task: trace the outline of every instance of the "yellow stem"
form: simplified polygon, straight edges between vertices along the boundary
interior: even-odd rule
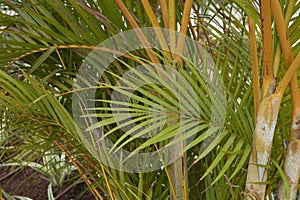
[[[280,44],[277,44],[275,55],[274,60],[273,66],[274,68],[274,77],[276,77],[277,79],[279,70],[280,65],[281,55],[281,51]]]
[[[270,1],[272,0],[260,0],[260,4],[261,26],[262,32],[263,54],[263,70],[264,68],[263,77],[263,84],[261,100],[262,100],[267,97],[274,93],[275,88],[276,84],[276,80],[274,76],[273,68],[272,39],[272,29],[271,24],[272,26],[271,15],[271,8]]]
[[[274,1],[272,1],[271,4],[272,11],[277,29],[281,46],[285,59],[285,60],[287,67],[291,64],[292,60],[292,54],[291,47],[289,39],[287,32],[286,25],[284,21],[280,5],[278,1],[276,0]]]
[[[100,194],[92,184],[91,179],[90,181],[88,177],[89,177],[95,181],[94,177],[91,175],[84,165],[76,159],[65,145],[63,145],[69,143],[74,149],[75,150],[80,152],[81,151],[77,148],[75,144],[69,141],[59,133],[57,134],[64,142],[64,144],[60,141],[58,140],[55,141],[55,142],[59,147],[60,149],[66,153],[66,154],[78,171],[83,178],[86,183],[91,189],[92,192],[95,197],[101,199],[99,200],[103,200],[102,196]],[[83,157],[89,162],[89,164],[93,163],[94,162],[90,162],[89,158],[86,156]],[[46,132],[47,134],[49,133],[47,132]],[[95,169],[97,169],[96,167]]]
[[[249,24],[249,35],[251,52],[252,64],[252,74],[253,86],[254,96],[254,100],[255,122],[256,120],[258,111],[260,100],[260,92],[259,73],[258,61],[257,52],[256,38],[255,31],[255,24],[253,19],[249,16],[248,18]]]
[[[62,65],[65,71],[67,69],[63,60],[60,53],[59,52],[57,48],[55,50]]]
[[[175,0],[170,0],[168,1],[169,11],[168,13],[169,17],[169,29],[176,31],[176,4]]]
[[[279,2],[276,0],[272,1],[271,2],[271,6],[275,21],[275,22],[278,32],[281,48],[283,53],[286,67],[289,68],[289,67],[293,61],[292,51],[291,46],[287,32],[287,25],[286,25],[284,20]],[[296,112],[300,109],[300,98],[299,94],[298,83],[296,74],[295,73],[291,80],[290,84],[291,92],[293,107],[293,116],[296,116]]]
[[[122,13],[128,21],[132,28],[134,29],[139,28],[139,27],[136,21],[124,4],[121,0],[114,0],[116,4],[117,4],[120,9]]]
[[[290,1],[286,10],[285,17],[284,22],[285,20],[285,28],[287,28],[288,24],[293,13],[293,9],[295,5],[296,1],[297,0],[290,0]],[[280,44],[277,44],[276,53],[274,63],[274,76],[277,77],[279,69],[280,63],[280,59],[281,51]]]
[[[110,184],[106,175],[106,172],[104,168],[102,163],[100,161],[99,163],[101,167],[102,173],[102,174],[104,178],[106,184],[109,191],[110,198],[113,198],[113,196],[110,186],[112,184]]]
[[[165,50],[169,49],[164,36],[161,29],[156,17],[155,13],[154,13],[150,4],[148,0],[141,0],[142,3],[146,12],[153,27],[159,28],[160,29],[155,29],[156,34],[159,42],[163,50]]]
[[[298,53],[290,66],[288,70],[279,84],[277,89],[276,92],[281,92],[283,93],[290,82],[294,76],[297,70],[300,65],[300,52],[298,52]]]
[[[169,22],[169,29],[176,31],[176,4],[175,0],[169,0],[168,3],[169,8],[168,12]],[[171,52],[176,52],[176,36],[175,32],[171,31],[170,32],[170,44]],[[173,54],[173,58],[175,57]]]
[[[264,78],[271,79],[274,77],[273,70],[273,56],[272,51],[273,53],[272,44],[272,31],[271,24],[272,26],[271,17],[270,0],[260,0],[260,6],[261,18],[262,30],[263,50],[263,62],[264,74]]]
[[[119,55],[123,55],[122,56],[135,61],[137,62],[141,62],[139,60],[127,54],[125,54],[116,50],[110,49],[108,48],[85,45],[62,45],[60,46],[56,46],[56,49],[82,49],[95,50],[108,52]],[[47,50],[52,47],[45,47],[43,48],[35,49],[25,53],[16,58],[6,65],[4,71],[7,71],[10,66],[21,59],[38,52],[47,51]]]
[[[161,9],[162,17],[164,25],[164,28],[169,28],[169,24],[168,13],[169,12],[168,9],[166,0],[159,0]]]
[[[184,49],[185,40],[185,36],[187,32],[188,24],[189,26],[190,14],[193,3],[193,0],[187,0],[185,3],[184,9],[182,17],[180,32],[180,33],[177,45],[177,50],[179,53],[183,53]],[[182,62],[182,58],[179,56],[178,55],[176,60],[179,62]]]
[[[135,31],[137,35],[137,36],[145,48],[148,55],[153,63],[159,63],[158,59],[154,54],[149,48],[151,47],[144,35],[139,28],[139,27],[136,21],[131,14],[124,4],[121,0],[115,0],[115,2],[118,6],[120,9],[122,13],[126,18],[131,26]]]
[[[288,6],[286,10],[285,17],[285,21],[288,26],[288,23],[286,22],[290,21],[291,18],[293,14],[293,10],[295,6],[296,2],[296,0],[290,0]]]
[[[187,200],[188,198],[188,181],[187,166],[187,161],[186,156],[187,155],[183,154],[181,160],[182,158],[183,166],[183,194],[184,200]],[[183,151],[184,147],[183,142],[181,142],[181,148]]]

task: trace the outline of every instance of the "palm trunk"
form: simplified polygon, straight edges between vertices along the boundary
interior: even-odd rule
[[[170,200],[183,200],[184,198],[184,179],[183,162],[183,158],[181,157],[174,162],[170,165],[169,170],[171,181],[171,182],[173,185],[173,186],[175,193],[171,191],[170,192]],[[177,155],[176,153],[180,152],[180,147],[179,150],[176,146],[180,146],[179,145],[175,145],[175,147],[171,152],[172,156],[171,157],[176,156],[174,157],[178,157],[178,153]]]
[[[284,183],[281,179],[279,186],[278,192],[278,196],[280,200],[288,199],[292,199],[292,200],[296,199],[297,189],[298,189],[298,185],[300,174],[300,117],[298,116],[292,123],[290,141],[287,148],[287,153],[285,157],[284,167],[284,171],[288,180],[289,188],[289,192],[288,190],[286,195],[284,189]]]
[[[252,146],[252,150],[249,163],[248,170],[246,188],[246,195],[247,199],[253,199],[253,198],[261,200],[265,199],[265,193],[266,185],[262,183],[267,180],[268,170],[263,166],[268,164],[270,159],[273,137],[278,115],[278,113],[281,101],[282,95],[277,93],[275,93],[263,99],[259,108],[256,125],[253,137]]]
[[[270,158],[275,128],[278,116],[279,109],[282,97],[282,92],[278,93],[279,92],[274,93],[276,84],[276,80],[274,76],[273,61],[272,40],[273,36],[272,31],[271,5],[271,0],[260,0],[260,13],[262,34],[263,52],[263,79],[262,100],[259,106],[257,104],[257,85],[256,88],[256,110],[258,106],[258,112],[256,118],[256,124],[252,142],[252,151],[250,155],[246,184],[246,198],[249,199],[265,200],[265,194],[266,186],[263,182],[267,181],[268,171],[265,166],[269,163]],[[252,39],[252,48],[255,41]],[[252,52],[252,59],[255,55]],[[251,69],[255,71],[259,69]],[[257,67],[257,64],[252,66]],[[257,82],[258,77],[255,77]],[[256,62],[254,59],[252,62]]]
[[[188,182],[186,164],[186,153],[181,154],[181,153],[185,146],[185,141],[182,141],[175,144],[171,147],[170,156],[170,160],[174,162],[169,165],[170,182],[171,186],[170,187],[170,200],[188,200],[188,194],[187,192]],[[179,135],[174,136],[171,140],[175,140],[181,137],[182,133],[177,134]]]
[[[289,191],[285,193],[284,189],[284,184],[281,179],[278,190],[278,195],[279,199],[296,199],[297,192],[300,173],[300,96],[298,87],[298,83],[296,73],[291,80],[290,85],[292,101],[292,120],[290,136],[290,141],[287,148],[287,153],[285,156],[284,169],[288,182],[289,187]],[[289,38],[287,34],[288,21],[292,15],[292,10],[296,3],[296,1],[290,1],[287,9],[285,18],[285,20],[281,11],[281,4],[277,1],[271,1],[271,7],[274,14],[274,18],[275,22],[277,28],[280,41],[281,48],[284,56],[284,60],[287,68],[289,68],[293,60],[292,50]]]

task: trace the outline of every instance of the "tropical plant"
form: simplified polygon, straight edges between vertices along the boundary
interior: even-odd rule
[[[253,1],[149,0],[130,1],[112,0],[7,0],[0,2],[1,11],[0,18],[0,98],[1,110],[0,139],[2,164],[7,165],[14,163],[46,163],[41,161],[46,152],[52,152],[56,155],[66,155],[67,159],[62,161],[72,165],[97,199],[263,199],[277,196],[281,199],[296,198],[299,175],[299,101],[299,86],[297,80],[300,75],[298,68],[300,63],[299,46],[299,1]],[[163,162],[161,168],[154,170],[129,172],[120,167],[132,154],[120,161],[112,157],[123,149],[136,153],[149,153],[166,146],[171,147],[170,166]],[[156,47],[137,49],[122,54],[123,43],[118,43],[123,36],[124,41],[133,41],[143,47]],[[62,174],[70,165],[59,167],[59,163],[47,163]],[[101,67],[112,54],[115,59],[104,71]],[[100,142],[108,140],[112,142],[109,150]],[[129,30],[136,36],[125,40]],[[286,138],[291,138],[286,147],[282,144]],[[85,96],[87,91],[93,91],[95,96]],[[116,49],[104,48],[118,44]],[[156,29],[138,29],[152,26]],[[111,45],[107,46],[96,46],[107,43]],[[224,119],[222,126],[217,124]],[[85,71],[90,76],[83,76]],[[225,111],[222,105],[226,103]],[[139,164],[146,168],[150,166]],[[149,35],[155,39],[151,41]],[[140,72],[140,65],[144,66]]]

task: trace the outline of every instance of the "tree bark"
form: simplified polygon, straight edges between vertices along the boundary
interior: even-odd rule
[[[275,93],[263,99],[259,108],[256,125],[253,137],[252,146],[252,151],[250,157],[247,176],[246,189],[246,199],[256,199],[263,200],[265,197],[266,185],[262,183],[267,180],[268,170],[263,166],[268,164],[270,159],[271,152],[274,133],[275,128],[282,96],[277,93]]]
[[[290,137],[290,141],[287,148],[287,152],[285,158],[284,167],[284,171],[288,180],[289,187],[289,191],[287,191],[288,195],[285,193],[284,189],[284,182],[281,180],[279,184],[278,192],[278,196],[280,200],[290,199],[292,200],[296,199],[297,192],[298,188],[298,184],[300,175],[300,116],[298,116],[293,120],[292,124]]]

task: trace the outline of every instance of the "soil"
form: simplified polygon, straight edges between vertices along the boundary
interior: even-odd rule
[[[42,177],[43,176],[30,168],[24,168],[21,170],[10,168],[0,168],[0,191],[2,187],[2,189],[6,192],[11,195],[16,195],[28,197],[34,200],[47,200],[48,198],[47,192],[49,181]],[[96,198],[89,192],[85,183],[80,183],[70,188],[69,186],[73,183],[67,183],[69,184],[61,188],[54,188],[53,191],[55,200],[92,200]]]

